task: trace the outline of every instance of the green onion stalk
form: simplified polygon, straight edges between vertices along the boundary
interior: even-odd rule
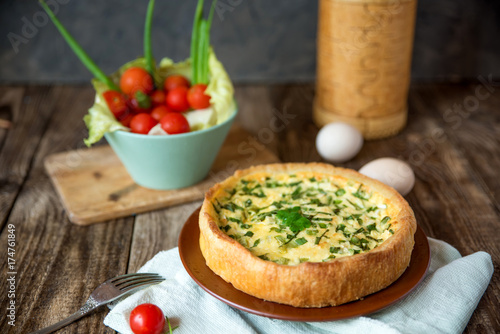
[[[52,11],[43,0],[40,0],[40,4],[47,13],[49,17],[73,51],[80,60],[93,75],[100,81],[104,83],[112,90],[120,91],[119,87],[100,69],[71,35],[64,27]]]
[[[203,19],[203,10],[204,0],[199,0],[196,9],[194,18],[192,35],[191,40],[191,47],[192,81],[193,84],[203,83],[204,84],[208,84],[209,78],[209,69],[208,65],[210,45],[210,33],[215,7],[217,0],[213,0],[209,14],[208,19]]]
[[[144,35],[144,55],[146,62],[146,69],[153,78],[154,76],[154,69],[155,67],[152,52],[151,34],[152,28],[152,19],[155,2],[155,0],[150,0],[148,5],[145,24]]]

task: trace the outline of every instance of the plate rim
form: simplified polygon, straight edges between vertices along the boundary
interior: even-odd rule
[[[193,245],[185,245],[184,240],[188,232],[195,232],[198,237],[200,232],[198,222],[201,206],[191,214],[184,224],[179,235],[178,242],[179,254],[183,265],[188,274],[195,282],[199,286],[205,291],[212,296],[232,307],[252,314],[275,319],[293,321],[320,322],[346,319],[369,314],[379,311],[392,305],[404,298],[416,288],[424,280],[430,264],[430,246],[427,237],[421,227],[417,223],[417,228],[415,234],[415,244],[412,254],[410,264],[403,274],[393,283],[387,287],[379,291],[364,297],[358,300],[337,306],[332,306],[317,308],[300,308],[264,300],[250,295],[235,288],[216,274],[206,265],[201,269],[210,271],[228,291],[242,293],[252,299],[256,299],[255,305],[264,305],[268,309],[274,310],[277,307],[281,309],[303,310],[303,314],[290,316],[285,314],[277,313],[275,311],[263,310],[263,307],[250,307],[242,305],[232,298],[225,298],[199,280],[197,276],[195,268],[191,268],[186,257],[188,253],[186,247]],[[374,305],[369,305],[373,299],[377,300],[377,295],[386,294],[396,287],[398,287],[397,283],[412,278],[414,283],[407,288],[402,289],[402,292],[395,291],[396,296],[388,298],[386,302],[379,302]],[[415,260],[418,265],[416,274],[407,278],[407,272],[411,267]],[[361,302],[363,306],[368,306],[363,312],[356,311],[356,305],[360,305]],[[199,251],[202,256],[198,241],[194,244],[195,250]],[[324,315],[324,312],[332,311],[331,315]],[[195,231],[189,231],[189,229],[195,229]]]

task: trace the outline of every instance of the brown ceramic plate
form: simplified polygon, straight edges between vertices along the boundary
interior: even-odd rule
[[[415,288],[423,279],[430,261],[430,251],[428,241],[422,229],[418,226],[415,236],[415,245],[409,266],[400,278],[387,288],[368,296],[360,300],[334,307],[312,308],[298,308],[263,300],[249,295],[236,289],[213,272],[206,266],[204,258],[199,247],[199,227],[198,223],[199,209],[197,209],[186,222],[180,234],[178,242],[180,257],[185,268],[189,274],[199,286],[216,298],[231,306],[244,311],[258,315],[276,319],[296,321],[327,321],[338,320],[368,314],[382,309],[400,300]]]

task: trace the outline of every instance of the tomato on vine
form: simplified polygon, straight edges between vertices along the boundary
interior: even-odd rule
[[[156,120],[159,122],[167,113],[172,113],[173,111],[168,108],[164,105],[161,105],[156,107],[152,110],[150,115]]]
[[[132,118],[130,122],[130,126],[131,130],[133,133],[144,134],[148,134],[151,129],[158,123],[152,116],[146,113],[139,113]]]
[[[167,93],[172,90],[178,87],[184,87],[189,88],[190,84],[189,80],[185,77],[181,75],[171,75],[165,79],[164,84],[164,89]]]
[[[135,115],[134,113],[128,112],[127,114],[118,119],[121,124],[126,127],[130,127],[130,123],[132,119]]]
[[[154,88],[153,80],[150,74],[144,69],[140,67],[131,67],[126,70],[122,73],[120,80],[120,88],[123,93],[133,97],[137,90],[145,94],[148,94],[152,92]]]
[[[190,106],[187,98],[188,88],[184,87],[185,86],[180,86],[169,91],[166,97],[166,105],[171,109],[176,112],[184,112],[188,110]]]
[[[120,119],[122,117],[126,115],[129,110],[125,97],[120,93],[116,91],[112,90],[108,90],[103,93],[103,97],[105,100],[111,112],[112,112],[116,119]]]
[[[145,94],[140,91],[137,91],[127,102],[130,108],[136,113],[149,113],[151,110],[151,106],[152,104],[149,96]]]
[[[161,126],[163,130],[169,134],[176,134],[185,133],[190,131],[190,127],[188,122],[186,118],[182,114],[178,113],[167,113],[160,121]]]
[[[207,85],[203,84],[194,84],[189,90],[187,96],[188,101],[191,108],[196,109],[204,109],[209,107],[210,105],[210,101],[211,97],[209,95],[205,94],[205,90],[207,89]]]
[[[150,95],[150,99],[153,105],[156,106],[162,105],[165,104],[166,95],[164,91],[162,90],[154,90]]]

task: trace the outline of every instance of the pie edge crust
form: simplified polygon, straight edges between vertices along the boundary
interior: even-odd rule
[[[236,171],[234,175],[215,185],[206,193],[199,217],[200,239],[200,248],[208,267],[214,272],[237,289],[255,297],[270,301],[298,307],[314,307],[335,306],[359,299],[387,287],[399,278],[409,265],[414,243],[414,236],[416,229],[416,220],[413,212],[406,200],[394,189],[378,181],[365,176],[355,171],[322,163],[286,163],[254,166],[244,170]],[[278,173],[291,173],[307,171],[338,175],[363,183],[381,194],[392,204],[401,208],[396,216],[391,217],[392,222],[398,220],[401,225],[394,235],[373,250],[353,256],[337,258],[326,262],[305,262],[295,266],[282,265],[261,259],[254,255],[243,246],[220,230],[214,218],[216,214],[211,201],[218,190],[233,185],[243,177],[257,172]]]

